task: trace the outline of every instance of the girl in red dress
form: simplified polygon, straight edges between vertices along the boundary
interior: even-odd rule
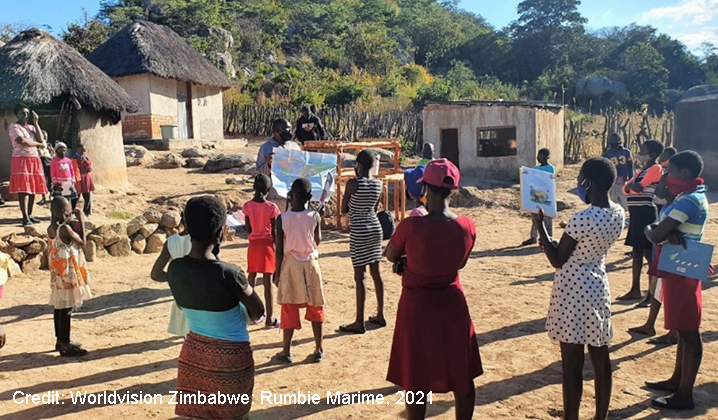
[[[95,190],[95,188],[91,173],[92,171],[92,164],[86,153],[86,149],[84,145],[78,144],[75,156],[76,167],[79,171],[79,180],[76,186],[77,191],[82,195],[84,204],[83,205],[83,213],[89,217],[92,212],[92,194]]]
[[[403,267],[402,292],[397,311],[397,316],[387,378],[407,391],[406,406],[409,420],[424,419],[430,393],[455,393],[457,419],[470,419],[473,415],[475,396],[474,379],[483,373],[475,331],[459,276],[459,270],[466,265],[476,238],[475,224],[468,217],[456,215],[449,210],[449,194],[459,187],[460,171],[447,159],[437,159],[427,165],[422,180],[426,194],[429,214],[423,217],[407,218],[399,224],[386,250],[388,260]],[[409,403],[410,392],[414,403]],[[407,258],[402,265],[403,255]]]

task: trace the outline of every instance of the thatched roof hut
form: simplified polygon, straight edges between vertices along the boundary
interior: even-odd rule
[[[685,94],[680,102],[676,105],[675,114],[675,145],[679,151],[686,150],[693,150],[701,154],[705,164],[703,176],[711,187],[718,188],[718,165],[711,164],[718,161],[718,120],[718,86],[709,86],[705,85],[691,88]]]
[[[155,139],[160,137],[160,126],[165,125],[179,126],[179,138],[218,139],[223,138],[222,107],[222,90],[233,86],[224,74],[178,35],[169,28],[146,21],[137,21],[126,27],[90,54],[87,59],[117,81],[141,106],[140,112],[123,114],[124,139]]]
[[[6,178],[9,174],[11,144],[7,136],[7,128],[15,119],[12,109],[17,102],[25,102],[38,112],[42,126],[48,133],[51,141],[62,140],[69,143],[70,147],[80,142],[86,145],[92,159],[97,183],[107,186],[117,186],[126,184],[127,178],[119,120],[121,113],[137,111],[138,105],[117,83],[88,61],[75,50],[42,30],[32,29],[23,32],[0,49],[0,115],[5,123],[0,133],[0,178]]]

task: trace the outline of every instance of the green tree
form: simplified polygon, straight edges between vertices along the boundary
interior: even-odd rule
[[[433,102],[442,102],[455,101],[459,99],[459,94],[450,81],[445,78],[439,77],[429,84],[419,88],[417,97],[414,101],[414,105],[417,109],[423,107],[426,103]]]
[[[621,69],[625,72],[623,80],[629,88],[629,97],[631,102],[634,107],[639,107],[644,104],[660,109],[665,102],[665,91],[668,87],[669,72],[664,66],[665,59],[655,48],[648,44],[640,44],[629,47],[626,51],[621,64]]]
[[[83,56],[87,55],[93,51],[107,40],[109,33],[109,26],[97,18],[91,18],[85,9],[83,9],[83,16],[82,20],[69,24],[67,28],[61,35],[62,40],[67,44],[76,49]]]
[[[388,34],[387,28],[376,24],[362,24],[349,30],[346,35],[345,48],[347,56],[356,66],[366,69],[370,74],[377,75],[386,75],[397,66],[397,61],[394,54],[398,47],[398,43],[392,38]]]

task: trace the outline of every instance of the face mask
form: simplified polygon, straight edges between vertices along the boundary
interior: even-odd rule
[[[590,200],[588,197],[588,188],[584,186],[583,182],[582,184],[579,184],[577,190],[577,194],[582,201],[586,204],[590,204]]]
[[[283,131],[280,135],[281,139],[286,142],[286,141],[290,141],[292,139],[292,135],[291,132],[285,131]]]
[[[637,154],[635,157],[638,162],[643,164],[644,163],[648,162],[650,160],[650,156],[649,155]]]
[[[677,178],[667,177],[666,180],[666,187],[672,195],[677,196],[682,193],[694,191],[697,187],[703,184],[703,180],[701,178],[693,179],[681,179]]]

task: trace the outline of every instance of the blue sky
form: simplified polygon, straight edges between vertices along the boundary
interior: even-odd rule
[[[649,24],[670,35],[681,40],[696,52],[702,43],[708,41],[718,46],[718,0],[583,0],[579,10],[589,20],[588,26],[593,29],[610,26],[624,26],[632,23]],[[83,6],[93,16],[99,9],[100,0],[0,0],[0,9],[4,12],[0,17],[0,23],[22,23],[34,26],[43,25],[50,26],[54,35],[60,33],[69,23],[80,19]],[[521,0],[462,0],[459,6],[482,16],[495,27],[501,28],[516,19],[516,6]]]

